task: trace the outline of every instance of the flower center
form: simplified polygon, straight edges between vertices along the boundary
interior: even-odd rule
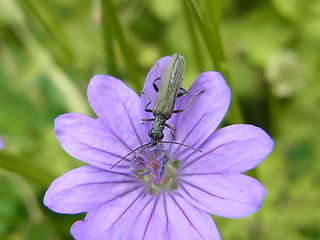
[[[154,194],[158,192],[163,189],[176,189],[177,187],[175,176],[176,171],[179,168],[180,162],[175,160],[171,158],[169,152],[161,145],[151,147],[147,147],[140,149],[135,152],[131,162],[130,169],[133,172],[140,178],[146,182],[150,188],[150,193]]]

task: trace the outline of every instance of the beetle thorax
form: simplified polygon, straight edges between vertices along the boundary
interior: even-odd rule
[[[165,126],[165,122],[166,120],[163,116],[159,115],[161,116],[156,116],[154,120],[152,129],[148,133],[151,139],[151,142],[154,142],[155,144],[164,137],[163,130]]]

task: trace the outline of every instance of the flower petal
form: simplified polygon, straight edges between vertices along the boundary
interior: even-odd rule
[[[212,218],[206,213],[197,209],[183,199],[180,195],[168,192],[164,192],[155,199],[154,198],[154,203],[147,206],[136,221],[136,225],[131,233],[137,237],[133,239],[150,239],[161,240],[163,239],[180,240],[191,239],[189,240],[206,239],[220,239],[220,236]]]
[[[71,231],[73,236],[77,239],[145,239],[163,240],[161,239],[175,240],[220,239],[218,231],[210,215],[196,208],[187,202],[179,195],[164,192],[154,197],[147,197],[142,195],[135,203],[127,202],[128,207],[123,208],[122,213],[120,208],[112,209],[106,205],[96,211],[88,213],[84,221],[79,221],[74,224]]]
[[[177,194],[174,196],[173,194],[166,198],[166,210],[168,214],[168,219],[170,223],[168,228],[170,236],[170,239],[174,240],[175,239],[191,239],[211,239],[216,240],[221,239],[220,235],[214,222],[210,215],[196,208],[191,205],[181,196]]]
[[[138,189],[138,191],[133,191],[129,193],[127,197],[119,198],[115,204],[111,203],[102,205],[98,208],[88,213],[83,221],[79,221],[73,224],[71,229],[71,233],[75,239],[80,240],[93,239],[97,240],[112,239],[141,239],[134,236],[130,230],[136,226],[135,222],[144,211],[144,207],[153,200],[149,194]]]
[[[56,212],[72,214],[90,211],[99,207],[104,204],[113,207],[113,204],[117,204],[118,207],[122,205],[118,203],[124,199],[128,199],[131,192],[135,192],[135,194],[139,194],[140,192],[145,190],[143,183],[139,181],[135,175],[116,173],[90,166],[83,166],[68,172],[55,180],[53,182],[47,191],[44,197],[44,205]]]
[[[179,181],[178,187],[179,191],[184,198],[198,208],[215,215],[230,218],[236,218],[243,217],[257,211],[260,207],[264,198],[266,191],[262,184],[256,180],[248,176],[240,174],[204,174],[202,175],[185,175],[179,176],[178,183]]]
[[[195,152],[183,161],[181,165],[181,171],[185,174],[225,173],[239,173],[247,171],[258,165],[273,149],[273,142],[269,135],[259,128],[252,125],[242,124],[238,124],[234,125],[228,126],[214,132],[200,148],[203,152]]]
[[[101,167],[109,171],[111,166],[124,156],[126,155],[129,150],[127,145],[113,134],[99,119],[94,119],[85,115],[76,113],[70,113],[61,115],[55,119],[55,133],[63,149],[73,157],[80,160],[88,163],[94,166]],[[117,167],[117,172],[130,172],[129,169],[130,161],[123,161],[122,165]]]
[[[93,110],[101,122],[109,128],[113,135],[128,146],[127,153],[146,142],[148,137],[145,129],[141,126],[140,103],[138,95],[120,80],[110,76],[100,75],[95,75],[91,80],[89,84],[87,93],[89,102]]]
[[[183,109],[193,97],[200,93],[203,89],[204,91],[200,96],[196,97],[190,106],[180,113],[174,114],[168,123],[176,127],[176,131],[174,132],[175,142],[179,142],[194,147],[199,147],[214,131],[222,120],[227,110],[230,103],[230,97],[231,95],[230,90],[221,74],[217,72],[209,71],[210,72],[205,72],[199,75],[185,97],[178,98],[176,104],[175,109]],[[171,144],[171,152],[177,151],[175,149],[179,148],[179,153],[187,151],[187,148]]]
[[[3,142],[1,138],[0,139],[0,150],[4,148]]]

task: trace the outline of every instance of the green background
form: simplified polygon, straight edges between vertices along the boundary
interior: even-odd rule
[[[54,178],[83,163],[68,156],[61,148],[53,132],[53,121],[58,115],[68,112],[77,112],[94,116],[86,100],[86,88],[91,77],[95,74],[108,74],[123,80],[138,93],[143,85],[146,74],[158,58],[177,52],[186,58],[186,69],[183,86],[188,88],[201,72],[209,70],[221,71],[232,91],[232,102],[222,126],[237,123],[249,123],[261,127],[271,135],[275,142],[274,152],[256,168],[248,173],[263,183],[268,192],[261,209],[256,213],[241,219],[226,219],[213,216],[223,239],[302,240],[320,239],[320,110],[320,0],[273,0],[269,1],[231,0],[222,1],[214,0],[123,0],[119,1],[39,0],[0,0],[0,134],[6,148],[0,152],[0,239],[9,240],[39,239],[72,239],[68,231],[73,222],[85,215],[61,215],[51,212],[42,205],[42,196]]]

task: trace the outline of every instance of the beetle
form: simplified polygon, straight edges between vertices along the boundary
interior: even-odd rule
[[[189,107],[193,100],[204,92],[203,90],[193,97],[183,109],[177,110],[173,110],[175,105],[176,99],[177,97],[184,96],[187,92],[185,89],[181,88],[185,66],[184,56],[174,53],[171,57],[165,69],[160,87],[159,89],[155,83],[161,78],[154,80],[153,85],[154,89],[158,92],[156,100],[153,109],[148,108],[152,101],[147,95],[147,94],[143,92],[141,93],[147,97],[149,101],[145,107],[145,112],[152,112],[155,118],[141,119],[144,121],[153,121],[152,128],[148,134],[150,138],[150,142],[142,145],[132,151],[122,158],[116,163],[111,167],[111,169],[132,153],[142,148],[147,146],[152,147],[156,146],[159,142],[164,143],[169,143],[176,144],[190,148],[195,150],[200,151],[200,150],[184,144],[176,142],[166,141],[161,141],[164,137],[163,131],[165,127],[175,130],[176,128],[166,123],[167,120],[170,119],[173,113],[179,113],[184,111],[188,107]],[[178,92],[180,88],[183,91]]]

